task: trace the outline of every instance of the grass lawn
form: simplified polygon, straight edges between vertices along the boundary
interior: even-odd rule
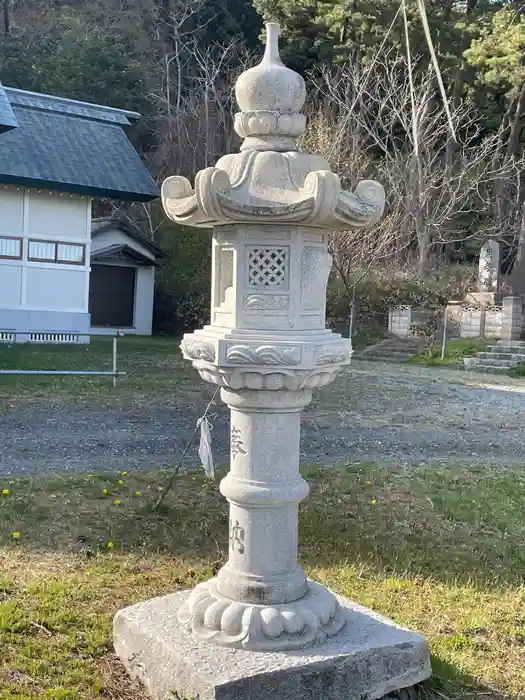
[[[477,338],[463,338],[450,340],[446,344],[445,356],[442,360],[441,356],[442,350],[441,343],[434,345],[431,349],[427,350],[422,353],[411,358],[408,362],[430,366],[459,367],[463,367],[463,358],[474,357],[476,353],[484,350],[487,346],[496,342]]]
[[[109,405],[129,400],[140,401],[146,399],[160,400],[164,403],[176,395],[177,400],[192,400],[202,394],[203,402],[211,391],[210,386],[201,381],[189,362],[183,360],[179,347],[180,339],[169,337],[139,337],[128,336],[118,339],[118,370],[125,372],[126,376],[117,379],[117,387],[113,387],[113,377],[0,375],[0,399],[13,405],[40,401],[63,401],[85,403],[102,402]],[[10,346],[0,343],[0,369],[97,370],[112,370],[112,338],[94,337],[89,345],[37,344],[22,343]]]
[[[425,698],[525,698],[525,518],[525,476],[522,471],[475,469],[387,469],[364,464],[342,466],[335,470],[305,469],[313,494],[301,510],[301,558],[312,577],[426,635],[433,655],[435,679],[422,690]],[[151,507],[167,477],[167,473],[121,473],[0,480],[0,700],[95,700],[144,700],[145,696],[127,677],[112,654],[111,619],[117,608],[192,585],[208,576],[225,560],[227,549],[227,508],[215,485],[198,474],[179,477],[160,514],[154,514]]]

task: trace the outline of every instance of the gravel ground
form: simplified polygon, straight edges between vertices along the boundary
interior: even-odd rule
[[[508,378],[418,367],[356,361],[334,384],[318,392],[303,421],[303,460],[307,462],[372,461],[421,464],[436,462],[514,466],[525,463],[525,381]],[[118,405],[104,406],[102,402],[80,404],[66,400],[53,402],[52,409],[41,403],[14,406],[0,415],[0,438],[2,447],[0,475],[69,471],[83,472],[137,468],[174,467],[194,428],[200,410],[184,399],[178,404],[122,402]],[[213,424],[214,452],[219,463],[227,458],[227,413],[222,408]],[[188,466],[199,466],[195,448],[189,452]]]

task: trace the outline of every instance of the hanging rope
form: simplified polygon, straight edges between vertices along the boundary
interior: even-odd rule
[[[381,43],[379,48],[366,72],[365,77],[361,83],[359,90],[343,120],[338,136],[335,140],[327,156],[328,160],[331,158],[340,140],[343,136],[345,128],[358,101],[363,93],[367,83],[368,78],[379,58],[389,36],[401,11],[404,0],[402,0],[402,3],[399,7]]]
[[[413,70],[410,46],[408,23],[405,0],[402,0],[402,10],[404,23],[406,55],[409,82],[412,118],[411,120],[414,152],[417,158],[419,155],[419,144],[418,123],[415,99],[415,90],[413,78]]]
[[[424,0],[416,0],[420,15],[427,44],[430,52],[432,62],[438,83],[442,98],[449,126],[453,139],[457,143],[456,134],[448,101],[442,77],[433,43],[432,41]]]
[[[202,460],[203,442],[207,443],[205,448],[206,454],[206,463],[204,464],[205,470],[208,476],[210,475],[209,462],[211,459],[211,441],[209,431],[211,427],[210,419],[210,410],[220,389],[218,385],[202,416],[198,421],[194,431],[181,456],[179,461],[163,491],[154,506],[153,511],[157,512],[166,496],[170,490],[181,468],[183,461],[200,429],[201,433],[201,444],[199,452]],[[213,462],[210,473],[213,474]]]
[[[413,73],[408,30],[408,23],[405,0],[401,0],[399,7],[366,73],[359,90],[343,120],[339,134],[332,145],[327,157],[331,158],[337,146],[352,113],[365,88],[367,80],[380,56],[382,51],[400,13],[402,13],[404,18],[405,38],[411,95],[412,115],[412,124],[415,153],[419,155],[419,141],[417,133],[417,114],[415,104],[415,91],[413,81]],[[457,143],[457,138],[447,97],[431,35],[424,0],[416,0],[426,40],[442,98],[448,123],[453,138]]]

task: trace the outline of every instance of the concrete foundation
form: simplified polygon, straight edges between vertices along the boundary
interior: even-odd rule
[[[77,312],[28,310],[22,309],[13,310],[9,309],[0,309],[0,341],[21,342],[72,342],[65,340],[61,340],[61,336],[77,336],[77,342],[89,343],[89,336],[90,328],[90,313]]]
[[[429,655],[424,638],[342,597],[337,597],[347,619],[344,629],[335,637],[320,645],[284,652],[254,652],[215,645],[211,640],[203,641],[195,639],[178,621],[178,611],[191,593],[186,591],[147,601],[119,611],[114,619],[114,642],[116,652],[131,675],[141,681],[153,700],[244,700],[251,698],[258,700],[362,700],[375,700],[395,691],[415,685],[431,675]]]

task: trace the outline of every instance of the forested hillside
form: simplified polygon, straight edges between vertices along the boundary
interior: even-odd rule
[[[498,237],[503,246],[504,265],[518,294],[525,289],[525,211],[522,192],[525,96],[525,13],[521,3],[498,3],[485,0],[437,0],[426,5],[429,26],[447,97],[446,104],[440,92],[416,0],[406,0],[406,8],[397,0],[336,0],[332,2],[292,0],[4,0],[0,26],[0,80],[6,85],[137,110],[145,117],[132,137],[159,181],[176,172],[190,177],[239,144],[232,130],[233,84],[240,70],[257,60],[264,20],[280,21],[283,59],[307,79],[309,128],[302,146],[324,153],[347,186],[370,174],[384,183],[389,202],[383,222],[371,231],[339,235],[331,244],[343,294],[338,303],[343,310],[357,285],[360,296],[368,296],[362,280],[383,277],[377,293],[385,299],[402,299],[416,285],[418,292],[436,296],[457,294],[467,284],[464,273],[486,236]],[[136,205],[125,212],[171,254],[158,279],[157,325],[166,331],[205,320],[209,279],[209,233],[178,229],[164,221],[158,203],[147,208]],[[436,266],[445,280],[439,289],[424,281],[435,277]],[[120,206],[116,203],[99,203],[105,213]],[[412,281],[400,289],[399,276]]]

